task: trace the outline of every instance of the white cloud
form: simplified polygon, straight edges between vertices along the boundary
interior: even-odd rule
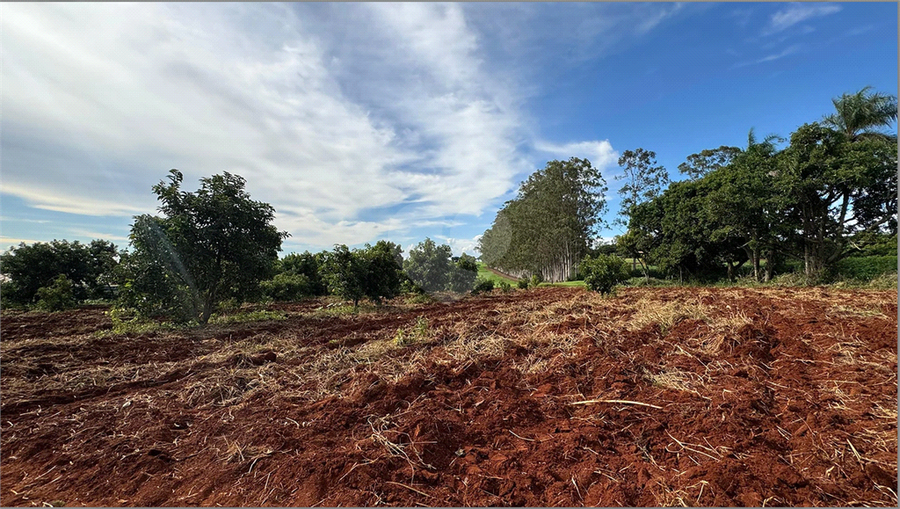
[[[601,170],[608,169],[614,167],[618,164],[619,153],[614,149],[608,140],[599,140],[595,141],[590,141],[574,142],[563,144],[557,144],[541,141],[535,143],[535,148],[540,151],[549,153],[564,159],[575,157],[586,158],[590,160],[593,166]]]
[[[278,212],[275,225],[294,234],[293,242],[329,246],[336,242],[356,244],[454,214],[479,214],[515,185],[515,176],[531,166],[516,151],[523,137],[515,92],[483,66],[478,38],[457,4],[342,5],[350,22],[340,32],[315,34],[316,18],[297,16],[293,6],[230,4],[7,4],[2,21],[3,71],[3,192],[23,198],[33,207],[78,214],[121,216],[154,212],[157,203],[149,188],[175,167],[185,172],[184,190],[196,190],[197,178],[226,170],[246,177],[251,197],[271,203]],[[386,220],[366,212],[400,204],[410,207]],[[337,50],[349,33],[361,39],[348,55]]]
[[[480,253],[477,248],[479,242],[482,236],[481,233],[469,239],[461,239],[442,236],[435,236],[435,240],[440,243],[450,245],[453,255],[454,256],[460,256],[464,253],[476,257],[480,256]]]
[[[783,31],[810,18],[832,14],[841,11],[841,6],[833,4],[804,4],[792,3],[790,6],[773,14],[770,19],[769,23],[762,34],[769,35]]]
[[[800,49],[800,45],[793,45],[780,52],[768,55],[762,58],[752,61],[747,61],[733,65],[732,68],[737,68],[777,60],[795,53]]]

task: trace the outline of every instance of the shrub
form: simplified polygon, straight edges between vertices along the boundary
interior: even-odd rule
[[[308,277],[304,274],[281,273],[276,275],[271,279],[261,282],[260,286],[264,296],[275,301],[295,301],[314,293],[312,285]]]
[[[851,257],[840,260],[836,263],[832,269],[832,277],[839,277],[850,278],[862,281],[869,281],[883,274],[897,272],[898,256],[866,256],[864,257]]]
[[[542,277],[538,274],[533,274],[530,279],[530,286],[533,287],[537,287],[542,281]]]
[[[492,291],[494,287],[494,281],[490,279],[476,278],[475,285],[472,291],[473,294],[488,293]]]
[[[453,292],[462,293],[469,291],[473,288],[477,275],[478,268],[474,257],[468,255],[464,253],[456,262],[450,266],[448,289]]]
[[[38,301],[36,307],[48,311],[58,311],[73,308],[77,305],[77,301],[75,297],[73,284],[65,275],[61,274],[55,278],[50,286],[39,288],[36,294]]]
[[[505,293],[509,292],[512,288],[510,284],[506,281],[500,281],[499,284],[499,288]]]
[[[617,284],[627,280],[629,276],[626,264],[624,260],[618,256],[610,255],[598,254],[595,258],[587,257],[583,259],[579,266],[579,272],[584,275],[585,284],[588,289],[599,292],[602,294],[611,294]]]
[[[527,289],[529,285],[528,280],[526,279],[522,279],[517,282],[517,287],[520,289]]]
[[[412,327],[406,328],[400,328],[395,336],[394,340],[397,346],[406,346],[427,341],[432,335],[427,318],[419,316]]]

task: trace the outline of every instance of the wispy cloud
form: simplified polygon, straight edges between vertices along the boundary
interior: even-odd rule
[[[35,208],[100,216],[127,216],[156,210],[156,201],[149,188],[176,167],[186,175],[185,189],[193,190],[199,177],[228,170],[246,177],[251,196],[272,203],[278,212],[277,226],[321,244],[362,242],[391,231],[408,229],[413,219],[438,218],[447,214],[478,214],[515,185],[515,176],[529,166],[516,149],[522,138],[518,111],[508,99],[517,95],[483,68],[478,39],[457,4],[346,5],[350,22],[334,33],[314,33],[319,12],[308,6],[143,4],[119,5],[12,4],[4,9],[3,165],[5,193],[23,198]],[[360,212],[407,202],[416,205],[399,218],[361,217]],[[335,51],[349,32],[362,39],[353,53]]]
[[[823,16],[835,13],[841,11],[841,6],[833,4],[807,4],[793,3],[785,9],[780,10],[773,14],[763,31],[763,35],[769,35],[781,32],[797,24],[812,18]]]
[[[780,52],[768,55],[756,60],[743,62],[733,65],[731,69],[768,62],[780,59],[798,52],[801,46],[797,45],[793,45]]]
[[[557,144],[541,141],[535,143],[535,148],[540,151],[552,154],[567,159],[571,157],[577,157],[586,158],[590,160],[593,166],[601,170],[605,170],[617,165],[619,154],[612,146],[608,140],[600,140],[598,141],[586,141],[561,144]]]

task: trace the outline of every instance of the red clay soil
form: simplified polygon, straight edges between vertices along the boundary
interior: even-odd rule
[[[110,334],[111,322],[100,308],[52,314],[4,313],[0,327],[2,370],[0,497],[3,505],[195,506],[374,506],[648,506],[671,505],[736,506],[897,506],[897,292],[818,289],[630,289],[605,299],[579,288],[542,288],[415,306],[400,303],[360,315],[328,314],[315,302],[270,307],[287,313],[285,320],[126,335]],[[395,339],[410,336],[423,321],[430,332],[408,345]]]

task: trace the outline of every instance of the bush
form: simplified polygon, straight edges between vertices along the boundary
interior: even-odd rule
[[[463,293],[471,290],[474,286],[477,275],[478,268],[474,257],[468,255],[464,253],[456,262],[450,266],[448,289],[453,292],[459,293]]]
[[[499,288],[500,288],[502,292],[506,293],[512,290],[511,284],[506,281],[500,281],[499,284]]]
[[[314,292],[310,279],[304,274],[281,273],[276,275],[271,279],[260,282],[260,286],[264,296],[275,301],[287,302],[288,301],[297,301],[304,297],[312,295]]]
[[[579,266],[579,272],[584,275],[585,284],[588,289],[599,292],[602,294],[611,294],[616,285],[627,280],[629,276],[627,267],[625,261],[617,256],[599,254],[595,258],[587,257],[583,259]]]
[[[38,301],[36,307],[43,310],[50,311],[58,311],[73,308],[77,305],[77,301],[75,297],[74,288],[72,283],[65,275],[61,274],[55,278],[50,286],[39,288],[36,294]]]
[[[473,294],[486,293],[491,292],[494,288],[494,281],[490,279],[476,278],[475,285],[472,291]]]
[[[517,282],[517,287],[520,289],[527,289],[529,285],[528,280],[526,279],[522,279]]]
[[[868,281],[884,274],[897,272],[898,264],[898,256],[867,256],[865,257],[851,257],[840,260],[832,267],[831,273],[832,277],[838,277],[849,278],[864,281]]]
[[[539,285],[542,281],[542,277],[538,274],[533,274],[530,279],[530,286],[533,287],[538,287]]]

